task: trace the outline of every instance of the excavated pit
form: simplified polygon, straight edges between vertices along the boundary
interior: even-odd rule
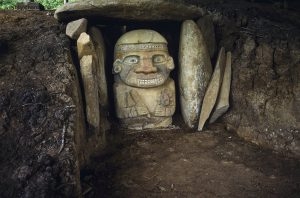
[[[107,49],[107,64],[106,72],[110,102],[109,117],[111,129],[105,132],[106,141],[89,133],[86,127],[84,111],[84,99],[78,69],[79,65],[73,43],[64,34],[66,24],[59,24],[53,17],[51,12],[19,11],[0,11],[0,18],[3,22],[0,28],[0,146],[0,197],[175,197],[298,197],[300,193],[300,173],[299,150],[300,146],[299,127],[299,97],[300,63],[299,14],[295,13],[296,8],[286,10],[275,6],[268,9],[263,4],[251,4],[251,6],[239,7],[233,12],[232,5],[207,7],[214,19],[218,49],[222,46],[233,52],[233,81],[230,99],[232,105],[228,113],[216,124],[208,126],[202,133],[187,128],[182,120],[178,106],[174,118],[175,128],[169,130],[145,131],[131,131],[120,129],[114,112],[112,91],[113,77],[111,71],[114,43],[122,33],[123,24],[100,26],[93,20],[89,24],[98,25],[103,33]],[[127,23],[125,29],[147,28],[156,30],[164,35],[169,42],[169,50],[177,65],[178,43],[180,24],[163,22],[164,25]],[[177,84],[177,69],[170,74]]]

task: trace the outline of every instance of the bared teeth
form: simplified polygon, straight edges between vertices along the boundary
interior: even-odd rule
[[[158,78],[150,79],[140,79],[137,81],[139,86],[150,86],[148,85],[152,86],[155,85],[159,85],[160,83],[164,81],[164,79],[160,76],[156,77]]]

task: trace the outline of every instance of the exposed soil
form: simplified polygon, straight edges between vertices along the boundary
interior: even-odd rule
[[[82,171],[82,189],[85,197],[300,197],[300,161],[279,155],[242,140],[233,133],[227,130],[220,124],[212,127],[208,130],[201,132],[180,128],[171,130],[134,132],[115,129],[115,133],[122,134],[114,137],[115,145],[93,160],[93,163]]]
[[[0,114],[0,197],[63,197],[77,195],[80,186],[76,182],[76,173],[79,177],[79,170],[76,166],[77,155],[74,150],[73,138],[74,134],[72,128],[76,128],[75,117],[76,108],[73,94],[76,89],[76,70],[73,65],[69,63],[69,41],[63,32],[64,26],[60,25],[53,17],[50,12],[26,11],[0,11]]]

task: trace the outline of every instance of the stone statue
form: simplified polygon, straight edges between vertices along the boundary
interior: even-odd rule
[[[172,125],[172,116],[175,111],[175,89],[174,82],[169,76],[170,71],[174,69],[174,65],[173,58],[169,55],[166,40],[162,35],[152,30],[135,30],[126,33],[120,37],[115,46],[113,70],[115,77],[114,89],[115,105],[117,116],[120,120],[123,126],[130,129],[140,129],[163,128]]]

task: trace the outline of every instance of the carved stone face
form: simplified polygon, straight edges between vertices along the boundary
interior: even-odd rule
[[[147,88],[159,86],[165,83],[168,78],[170,72],[174,67],[173,58],[169,56],[166,40],[162,36],[156,32],[151,30],[136,30],[127,33],[122,36],[117,43],[115,47],[115,59],[114,63],[113,72],[118,75],[121,81],[130,86],[136,87]]]

